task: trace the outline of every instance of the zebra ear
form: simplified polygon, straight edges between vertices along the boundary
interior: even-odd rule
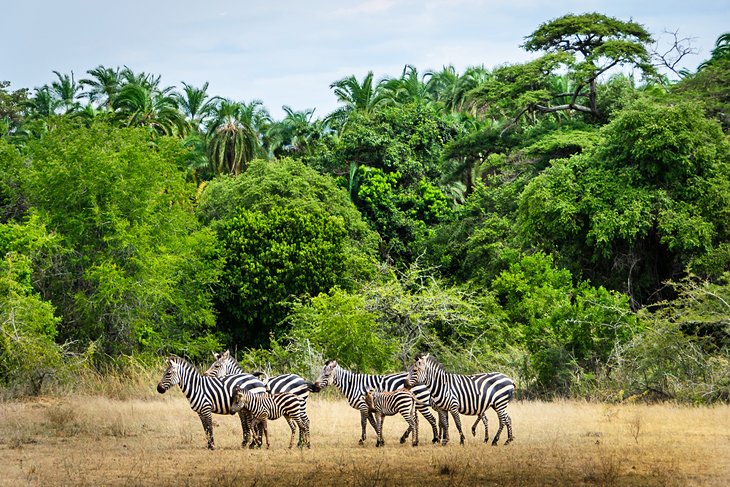
[[[227,348],[227,350],[223,352],[222,357],[226,358],[230,356],[230,352]]]
[[[216,352],[212,352],[213,355],[216,360],[218,360],[220,357],[220,355]]]

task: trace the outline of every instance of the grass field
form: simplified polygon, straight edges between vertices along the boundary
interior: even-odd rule
[[[237,416],[215,416],[216,451],[207,451],[201,424],[179,389],[173,389],[164,396],[148,400],[115,400],[99,397],[77,397],[0,403],[0,485],[205,485],[228,486],[271,485],[347,485],[354,486],[409,485],[730,485],[730,407],[695,408],[666,405],[607,405],[576,402],[515,402],[509,406],[516,439],[510,446],[484,446],[481,425],[476,439],[468,432],[466,445],[460,447],[453,422],[451,428],[452,442],[444,447],[431,445],[431,430],[423,419],[419,421],[422,445],[417,448],[397,443],[406,423],[400,416],[386,419],[384,448],[375,448],[374,432],[369,428],[367,446],[358,446],[360,416],[341,399],[310,398],[309,412],[312,423],[312,450],[288,450],[288,427],[281,419],[270,424],[271,450],[240,449],[241,431]],[[496,414],[489,412],[491,435],[496,431]],[[464,419],[468,429],[474,417]]]

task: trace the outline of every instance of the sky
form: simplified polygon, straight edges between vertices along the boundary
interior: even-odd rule
[[[691,70],[708,57],[718,36],[730,29],[730,0],[597,1],[487,0],[272,0],[268,1],[106,0],[2,0],[4,48],[0,49],[0,80],[11,81],[10,89],[35,88],[56,80],[53,70],[82,79],[88,70],[101,65],[160,75],[163,86],[181,86],[182,81],[197,87],[209,82],[208,93],[238,101],[261,100],[275,119],[283,117],[282,104],[296,110],[315,109],[315,117],[321,118],[338,107],[330,83],[353,74],[360,80],[371,70],[376,79],[400,76],[406,64],[415,66],[419,73],[452,65],[461,73],[467,66],[482,65],[489,69],[501,64],[527,61],[537,56],[519,47],[540,24],[569,13],[597,12],[623,20],[639,22],[660,41],[660,47],[668,47],[675,31],[680,38],[690,38],[698,54],[687,58],[680,65]]]

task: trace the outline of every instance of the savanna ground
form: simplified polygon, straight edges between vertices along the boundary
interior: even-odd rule
[[[668,405],[609,405],[578,402],[514,402],[510,407],[516,439],[513,444],[499,447],[483,445],[481,425],[476,439],[468,432],[466,445],[461,447],[452,422],[452,442],[445,447],[432,445],[429,425],[420,418],[421,446],[415,448],[397,443],[406,423],[399,417],[386,419],[384,448],[375,448],[373,431],[369,429],[367,446],[358,446],[359,416],[337,395],[310,398],[309,410],[312,426],[312,450],[288,450],[288,428],[281,419],[270,425],[271,450],[240,449],[241,431],[237,416],[215,416],[216,451],[207,451],[202,426],[178,388],[156,398],[115,400],[100,396],[81,396],[0,402],[0,485],[205,485],[228,486],[271,485],[601,485],[730,485],[730,406],[697,408]],[[496,416],[490,411],[490,435],[496,431]],[[464,419],[468,429],[474,417]]]

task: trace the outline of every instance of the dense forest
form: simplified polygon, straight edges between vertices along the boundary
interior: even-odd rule
[[[211,352],[231,348],[245,366],[295,371],[310,378],[328,357],[364,372],[400,371],[420,350],[434,353],[453,371],[499,370],[516,378],[521,397],[581,397],[608,401],[640,397],[701,403],[730,401],[730,34],[724,34],[695,72],[675,71],[676,61],[692,50],[678,41],[670,52],[656,53],[654,36],[637,23],[595,14],[565,15],[538,25],[521,47],[537,55],[530,62],[421,72],[407,64],[399,77],[349,76],[330,84],[340,108],[322,118],[284,106],[284,119],[274,120],[260,101],[227,100],[208,92],[208,85],[161,86],[159,75],[100,65],[79,77],[54,71],[55,80],[39,88],[11,90],[9,80],[0,84],[0,384],[13,394],[39,393],[49,386],[72,382],[82,371],[122,368],[132,362],[150,365],[170,353],[201,363],[211,360]]]

